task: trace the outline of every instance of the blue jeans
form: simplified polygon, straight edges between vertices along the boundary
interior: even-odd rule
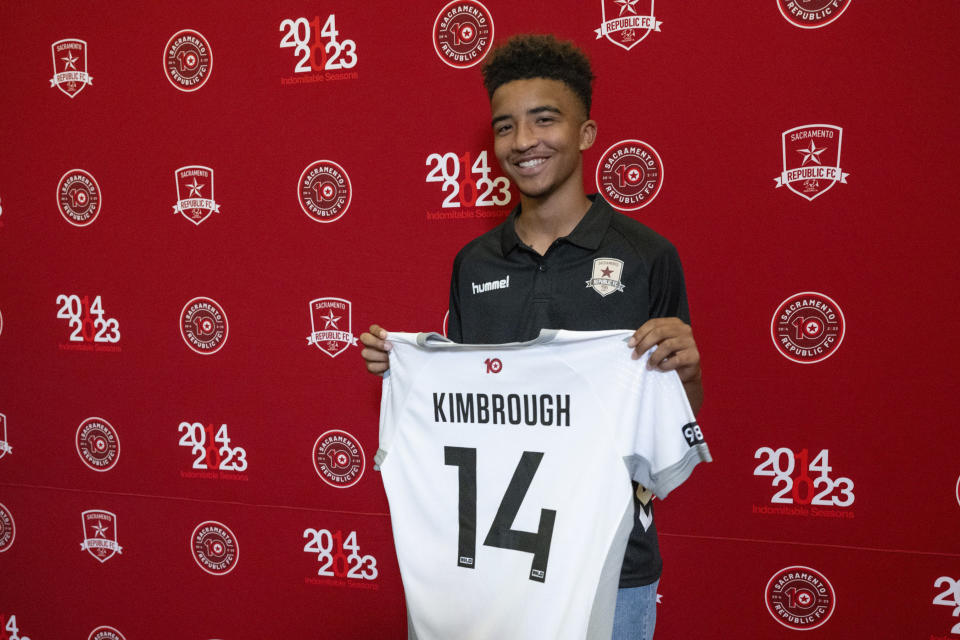
[[[659,580],[648,585],[634,588],[622,588],[618,590],[614,620],[612,640],[652,640],[656,619],[656,597]]]

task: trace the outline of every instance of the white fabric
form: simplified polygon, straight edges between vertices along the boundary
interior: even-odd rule
[[[418,640],[539,638],[550,639],[610,638],[617,579],[633,515],[631,475],[661,498],[685,480],[697,462],[711,460],[677,374],[647,369],[647,354],[635,361],[625,343],[631,331],[570,332],[545,330],[535,341],[505,345],[457,345],[435,334],[390,333],[390,368],[383,381],[378,461],[389,502],[395,541],[411,624]],[[521,501],[516,517],[505,526],[542,542],[547,536],[536,537],[546,509],[555,513],[544,574],[532,579],[534,553],[501,546],[517,545],[500,536],[497,547],[484,544],[523,454],[542,456],[526,492],[513,492]],[[470,465],[445,463],[451,446],[455,457],[474,449],[476,488],[475,554],[459,564],[461,476]],[[456,399],[450,404],[450,394],[461,394],[459,422]],[[494,411],[500,395],[503,411]]]

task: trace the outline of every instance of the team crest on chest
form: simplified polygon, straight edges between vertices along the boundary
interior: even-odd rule
[[[603,297],[605,297],[617,291],[622,292],[625,286],[621,281],[624,262],[620,259],[603,257],[594,259],[592,270],[592,277],[586,281],[586,288],[592,288]]]

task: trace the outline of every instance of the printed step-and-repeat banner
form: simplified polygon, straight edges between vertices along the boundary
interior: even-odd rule
[[[566,1],[283,2],[5,3],[0,7],[3,123],[0,146],[0,638],[395,638],[405,634],[405,609],[385,494],[372,460],[378,445],[379,381],[362,367],[357,336],[374,321],[396,331],[443,331],[452,258],[463,244],[502,221],[519,197],[494,158],[488,101],[478,68],[493,44],[519,32],[548,32],[577,43],[593,60],[598,141],[584,156],[584,184],[617,208],[671,239],[683,259],[695,336],[702,355],[706,401],[699,417],[715,459],[655,510],[665,566],[658,598],[658,638],[789,638],[804,630],[823,638],[960,638],[960,463],[952,417],[958,325],[954,154],[959,146],[955,84],[960,7],[946,0],[907,4],[858,0],[773,0],[744,4],[639,0]]]

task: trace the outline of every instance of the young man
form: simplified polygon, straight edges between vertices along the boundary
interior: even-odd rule
[[[542,328],[580,330],[637,328],[629,343],[635,358],[656,346],[648,365],[678,372],[693,410],[699,410],[703,397],[699,354],[691,331],[682,271],[676,251],[668,241],[640,223],[615,211],[600,196],[584,194],[582,152],[593,145],[598,125],[589,118],[593,74],[586,56],[570,43],[556,41],[552,36],[518,35],[493,51],[483,68],[484,82],[490,96],[495,152],[502,169],[520,192],[520,203],[504,223],[467,244],[455,258],[451,283],[448,335],[455,342],[489,344],[531,340]],[[614,639],[652,638],[656,612],[656,593],[661,564],[649,493],[637,486],[635,505],[638,514],[624,560],[614,624]],[[360,337],[368,371],[381,375],[389,368],[387,332],[376,324]],[[595,260],[620,260],[620,289],[601,296],[590,284]],[[506,282],[507,286],[491,290],[473,286],[493,281]]]

